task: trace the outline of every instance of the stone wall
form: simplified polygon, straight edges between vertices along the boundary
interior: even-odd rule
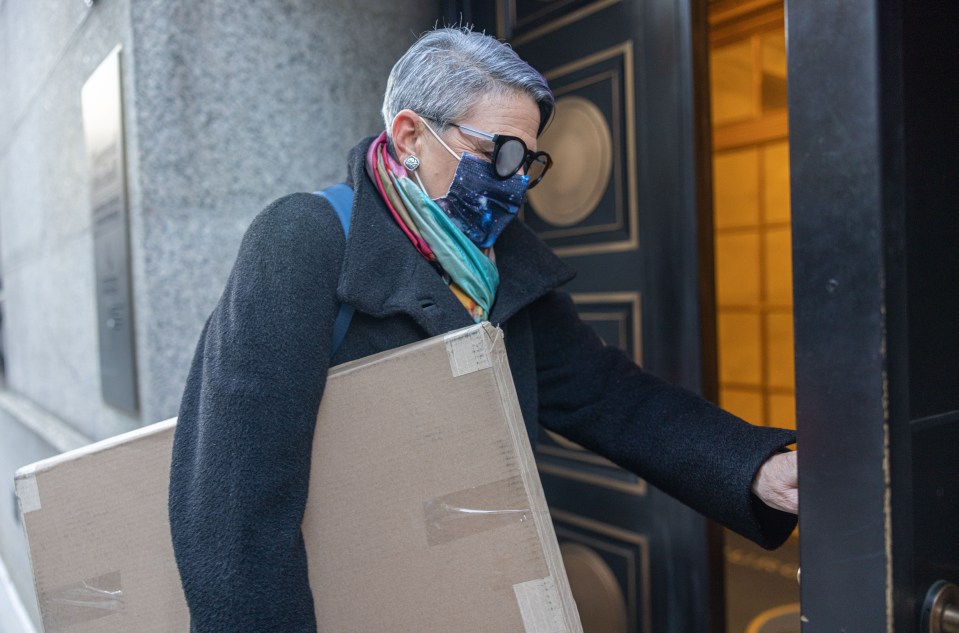
[[[310,191],[345,178],[345,152],[359,139],[382,130],[379,109],[389,67],[418,34],[432,26],[440,10],[436,1],[385,2],[378,0],[288,0],[244,4],[219,0],[98,0],[89,8],[80,0],[0,0],[0,270],[3,282],[3,344],[6,366],[6,391],[0,395],[0,486],[10,491],[0,499],[0,552],[29,609],[34,608],[29,569],[12,499],[14,469],[85,441],[97,440],[175,415],[195,341],[223,286],[245,227],[269,201],[292,191]],[[121,44],[135,342],[140,410],[135,416],[105,405],[101,396],[91,213],[80,101],[81,86],[108,53]]]

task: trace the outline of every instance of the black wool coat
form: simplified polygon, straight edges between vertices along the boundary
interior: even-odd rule
[[[433,267],[418,254],[393,220],[365,171],[366,139],[350,153],[348,181],[355,191],[350,233],[347,239],[328,201],[304,192],[279,199],[258,215],[246,232],[224,293],[202,331],[183,396],[173,448],[169,509],[174,550],[190,612],[192,633],[316,633],[301,524],[306,500],[314,425],[329,366],[407,344],[472,324],[472,320]],[[512,222],[495,244],[501,282],[490,320],[504,329],[508,357],[530,439],[535,441],[538,423],[608,458],[709,517],[767,547],[779,546],[794,528],[795,517],[769,508],[751,494],[750,484],[760,464],[795,440],[793,432],[751,425],[640,369],[617,349],[608,347],[579,319],[569,297],[556,289],[575,274],[519,221]],[[356,309],[344,342],[331,360],[332,325],[341,301]]]

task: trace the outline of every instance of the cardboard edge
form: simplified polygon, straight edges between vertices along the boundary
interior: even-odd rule
[[[327,381],[338,379],[358,370],[363,370],[374,367],[400,353],[405,354],[414,353],[422,349],[427,348],[435,344],[432,338],[425,338],[420,341],[340,364],[332,367],[328,370]],[[451,331],[445,334],[443,338],[452,337],[468,336],[474,331],[479,331],[485,333],[490,350],[495,343],[503,338],[502,330],[488,322],[482,322]]]
[[[32,471],[22,476],[19,471],[15,477],[15,489],[19,504],[21,516],[41,509],[42,505],[38,486],[35,474]]]
[[[30,531],[27,524],[31,521],[30,513],[42,511],[42,497],[38,481],[39,476],[65,462],[102,453],[126,444],[165,432],[176,426],[177,418],[174,417],[121,434],[26,465],[16,470],[14,476],[15,488],[22,517],[21,526],[32,574],[33,586],[37,608],[41,615],[43,630],[69,630],[77,622],[92,619],[88,613],[98,614],[96,618],[122,611],[122,597],[118,603],[103,600],[101,595],[95,596],[96,600],[81,597],[78,602],[76,596],[71,593],[66,599],[76,606],[83,607],[79,620],[66,619],[58,620],[43,608],[43,595],[65,593],[59,589],[49,593],[42,585],[36,571],[35,553],[30,544]],[[122,595],[122,588],[117,581],[117,587],[87,587],[88,591],[96,593]],[[81,585],[87,586],[86,581],[81,581]]]
[[[509,427],[516,454],[521,460],[521,472],[528,499],[541,499],[541,507],[533,507],[531,514],[543,547],[543,553],[549,573],[549,577],[536,581],[546,586],[551,582],[559,596],[572,596],[571,590],[559,548],[545,496],[522,416],[511,406],[511,402],[518,401],[508,362],[503,336],[492,341],[491,350],[494,366],[498,369],[494,373],[503,407],[510,419]],[[582,626],[575,602],[571,599],[562,601],[561,608],[565,633],[582,633]],[[522,605],[518,604],[525,621],[527,614]],[[531,630],[526,633],[540,633]],[[518,602],[521,594],[517,593]]]
[[[29,562],[31,571],[31,579],[34,592],[34,603],[40,616],[41,622],[41,632],[45,627],[45,616],[42,609],[41,600],[41,589],[39,580],[37,577],[36,568],[35,553],[30,544],[30,532],[28,529],[27,524],[30,520],[22,510],[22,503],[20,493],[20,480],[30,478],[35,482],[35,464],[17,470],[15,477],[15,489],[17,496],[18,504],[21,509],[21,516],[20,525]],[[21,471],[25,471],[24,475]]]
[[[524,627],[525,633],[570,633],[567,623],[564,619],[566,615],[564,610],[557,611],[554,607],[558,597],[558,589],[554,579],[551,575],[544,578],[535,579],[513,585],[514,594],[518,604]]]
[[[136,440],[148,437],[175,427],[177,419],[174,417],[121,434],[26,465],[16,470],[14,477],[16,481],[24,480],[33,477],[62,463],[109,450]]]
[[[31,579],[34,592],[34,603],[40,616],[41,624],[41,631],[43,631],[45,626],[41,602],[41,589],[39,580],[37,579],[36,568],[36,564],[33,551],[30,546],[29,532],[26,527],[26,518],[21,522],[21,526],[31,571]]]
[[[491,348],[492,350],[490,331],[482,328],[472,328],[463,332],[455,332],[445,335],[443,339],[452,375],[458,377],[492,367]]]

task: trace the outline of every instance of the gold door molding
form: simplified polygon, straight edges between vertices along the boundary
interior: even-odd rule
[[[537,459],[538,467],[541,472],[571,480],[579,481],[638,496],[644,496],[648,489],[644,480],[622,469],[607,459],[583,448],[575,443],[547,430],[536,448],[536,455],[554,459]],[[608,293],[575,293],[571,295],[583,320],[587,322],[605,321],[614,323],[618,338],[607,342],[628,352],[637,363],[642,362],[642,319],[641,296],[639,292],[612,292]],[[564,465],[563,461],[599,467],[590,472]]]
[[[612,170],[613,141],[607,121],[598,107],[591,100],[570,94],[557,99],[554,119],[540,137],[539,144],[548,148],[554,160],[554,169],[549,180],[542,182],[543,186],[529,190],[528,199],[545,221],[555,226],[566,227],[576,225],[589,216],[598,206],[607,187]]]
[[[626,599],[626,611],[629,628],[641,633],[652,633],[651,581],[648,538],[644,534],[602,522],[565,510],[551,509],[555,532],[562,545],[571,542],[594,551],[598,557],[603,554],[612,559],[619,559],[625,568],[625,585],[620,587]]]
[[[574,600],[578,607],[584,633],[600,632],[605,633],[628,633],[628,624],[629,616],[623,591],[611,568],[598,552],[585,544],[568,541],[560,544],[560,550],[567,573]]]
[[[641,366],[643,357],[642,340],[642,300],[640,292],[630,291],[622,292],[594,293],[574,293],[570,295],[574,302],[580,310],[580,317],[585,321],[597,320],[601,317],[610,316],[621,324],[622,341],[632,340],[631,349],[623,349],[632,355],[632,360]],[[621,304],[624,309],[610,312],[590,312],[589,307],[598,304]]]
[[[575,0],[564,0],[554,1],[545,7],[520,18],[517,14],[517,0],[507,0],[505,12],[501,1],[496,6],[498,38],[503,39],[509,39],[514,46],[525,44],[582,19],[617,3],[623,0],[596,0],[560,16],[539,26],[530,26],[540,19],[563,8],[574,4]]]
[[[599,139],[595,139],[596,151],[611,151],[611,169],[605,183],[597,183],[597,179],[605,171],[590,169],[591,180],[584,185],[590,192],[580,203],[587,208],[579,210],[564,210],[558,214],[547,211],[537,211],[537,207],[568,195],[568,182],[546,178],[532,193],[523,213],[528,225],[560,256],[586,255],[636,250],[639,245],[633,50],[633,41],[627,41],[545,72],[544,76],[554,87],[554,93],[560,104],[572,104],[580,120],[591,120],[598,136],[604,136],[603,128],[609,128],[610,145]],[[608,113],[590,98],[590,94],[608,105]],[[601,113],[606,119],[601,126],[597,125],[595,117]],[[545,143],[540,143],[542,150],[551,151]]]

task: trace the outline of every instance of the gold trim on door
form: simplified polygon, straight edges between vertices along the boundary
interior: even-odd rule
[[[634,361],[641,365],[642,357],[642,316],[641,295],[637,292],[610,292],[608,293],[572,293],[571,297],[577,306],[594,304],[617,303],[628,305],[628,312],[620,311],[599,313],[603,315],[611,315],[622,323],[621,333],[623,342],[627,340],[626,321],[632,316],[632,326],[631,331],[633,342],[632,352]],[[552,462],[539,461],[538,464],[540,471],[556,476],[591,484],[618,491],[640,496],[645,495],[647,490],[646,482],[639,478],[633,483],[595,473],[587,473]],[[624,473],[628,473],[609,460],[587,450],[568,440],[561,438],[547,430],[547,434],[560,446],[551,446],[540,442],[535,452],[546,456],[609,468]],[[597,313],[581,312],[580,317],[586,321]]]
[[[640,292],[630,291],[622,292],[594,293],[574,293],[570,295],[576,305],[604,303],[628,303],[634,316],[632,329],[633,343],[632,355],[633,361],[642,366],[643,351],[642,344],[642,300]]]
[[[560,96],[556,102],[556,116],[540,137],[538,146],[547,148],[555,163],[554,173],[537,188],[529,190],[527,198],[539,217],[556,227],[570,227],[578,224],[590,216],[599,204],[608,188],[613,169],[613,139],[607,119],[593,101],[578,95]]]
[[[602,550],[623,557],[627,565],[627,584],[625,592],[630,607],[635,614],[637,608],[636,595],[641,593],[642,615],[641,623],[637,617],[637,629],[645,633],[652,633],[651,581],[648,538],[644,534],[611,525],[564,510],[551,509],[550,513],[553,519],[555,532],[559,538],[581,543],[598,550]],[[633,551],[594,539],[574,531],[568,528],[575,528],[601,535],[626,543],[635,545],[640,554],[638,562]],[[641,592],[636,586],[636,579],[641,579]],[[565,528],[564,523],[569,527]]]
[[[613,116],[612,127],[614,156],[613,183],[616,205],[614,211],[616,220],[613,224],[591,227],[577,227],[539,232],[540,237],[545,239],[583,235],[621,229],[624,220],[621,179],[625,174],[627,203],[625,210],[628,215],[629,225],[626,239],[601,243],[560,246],[553,246],[554,253],[561,256],[572,256],[629,251],[637,249],[639,245],[638,212],[638,189],[636,171],[635,104],[633,58],[633,41],[627,41],[547,71],[543,75],[549,82],[595,64],[619,57],[623,59],[622,77],[624,112],[620,112],[618,70],[604,70],[567,86],[556,88],[556,94],[560,96],[587,85],[611,78]],[[623,166],[620,147],[621,126],[625,127],[626,145],[626,160]]]
[[[576,22],[590,15],[617,3],[622,0],[599,0],[527,32],[514,36],[516,29],[521,25],[517,23],[516,14],[515,0],[508,0],[509,22],[510,34],[507,38],[507,18],[502,9],[502,3],[497,3],[497,15],[498,37],[502,39],[509,39],[512,46],[518,46],[527,43],[568,25]],[[527,22],[535,18],[527,18]]]
[[[619,105],[619,73],[610,69],[585,78],[555,91],[555,96],[560,97],[578,89],[606,80],[610,80],[612,109],[612,168],[614,199],[614,221],[610,223],[580,227],[562,228],[536,232],[540,238],[546,240],[555,238],[581,236],[619,230],[623,228],[624,222],[622,187],[622,175],[623,171],[621,146],[619,142],[622,116]],[[534,207],[534,213],[549,223],[547,214],[535,210],[536,195],[529,199]],[[559,252],[561,248],[581,248],[581,246],[554,247],[554,251]],[[539,188],[550,187],[550,181],[544,181]],[[595,205],[584,218],[590,216],[595,209]],[[535,189],[531,193],[535,194],[540,189]]]
[[[560,550],[574,599],[579,609],[583,630],[590,633],[597,631],[604,633],[628,633],[630,615],[623,589],[606,560],[597,552],[597,548],[571,539],[560,544]]]
[[[553,463],[537,462],[538,469],[542,473],[553,475],[569,480],[578,481],[637,496],[645,496],[647,491],[647,485],[644,479],[638,479],[634,482],[619,481],[603,476],[564,467]],[[538,448],[539,452],[547,453],[546,447]]]

